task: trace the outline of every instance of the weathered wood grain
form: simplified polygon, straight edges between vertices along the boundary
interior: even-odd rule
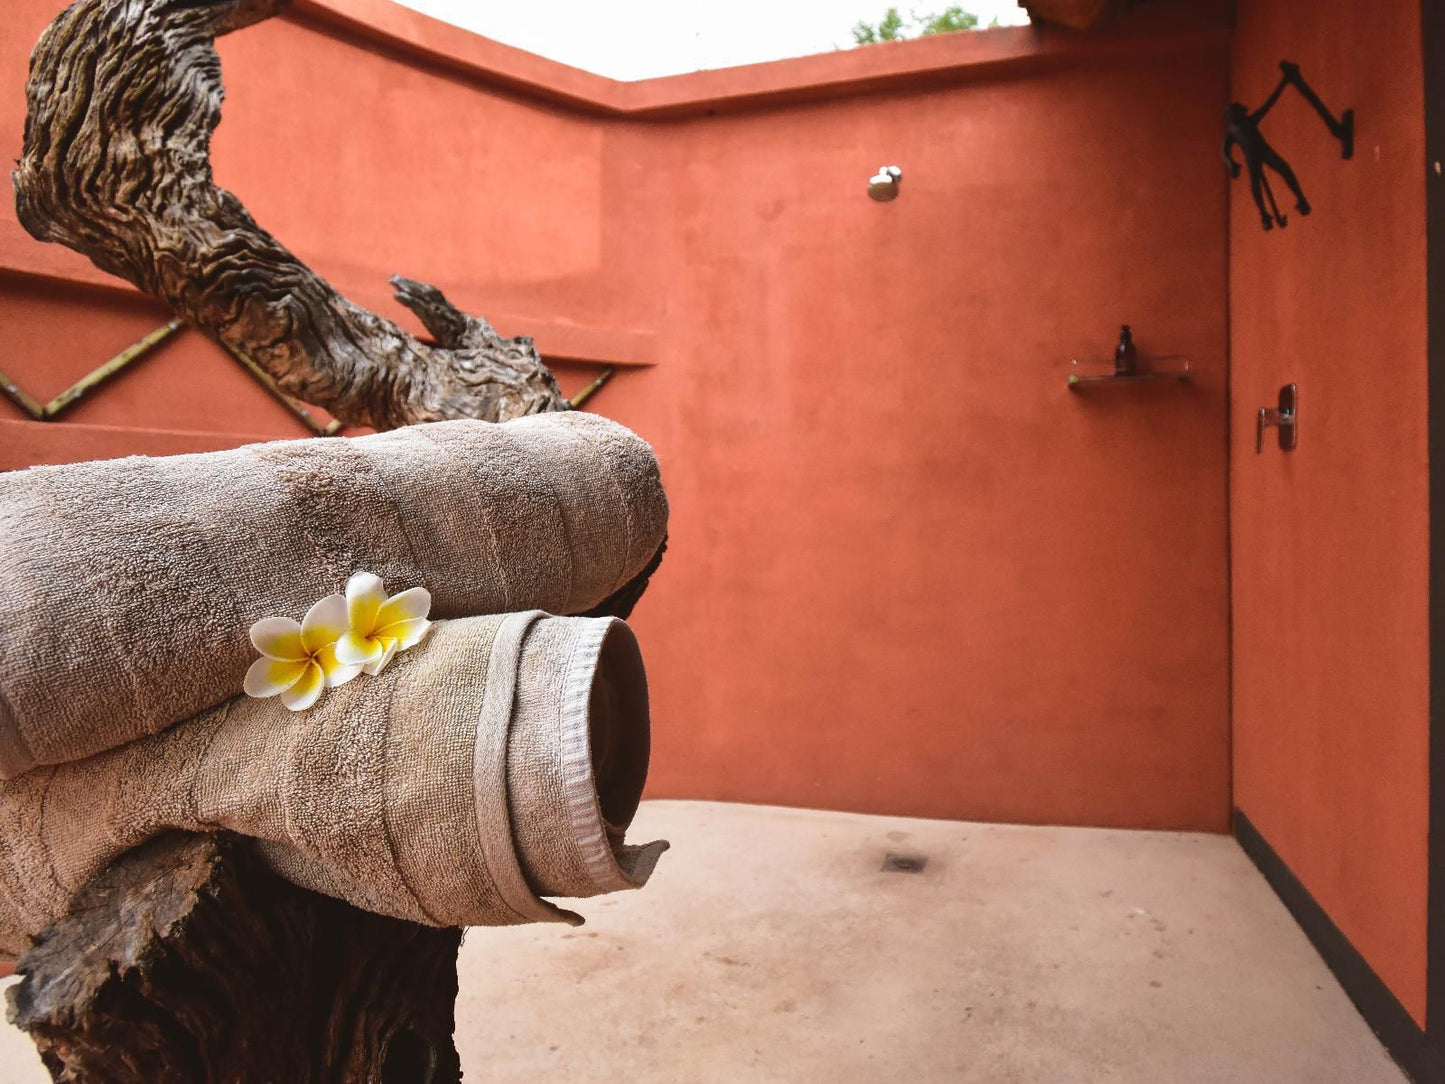
[[[81,0],[64,11],[43,34],[32,56],[24,146],[14,177],[19,220],[34,237],[72,247],[104,270],[171,304],[180,316],[233,352],[256,363],[290,395],[325,408],[345,423],[387,428],[416,422],[464,417],[495,421],[567,407],[554,379],[528,338],[503,338],[485,321],[458,312],[434,287],[394,278],[398,300],[416,312],[437,339],[437,346],[420,341],[392,322],[345,299],[253,220],[236,196],[214,184],[209,157],[210,138],[220,119],[223,89],[215,37],[276,15],[287,0]]]
[[[66,917],[45,930],[20,962],[21,983],[9,990],[9,1018],[31,1035],[53,1080],[90,1084],[361,1084],[454,1084],[462,1075],[452,1039],[461,930],[429,928],[368,913],[294,887],[263,867],[241,840],[227,835],[176,834],[157,839],[128,854],[83,889]]]

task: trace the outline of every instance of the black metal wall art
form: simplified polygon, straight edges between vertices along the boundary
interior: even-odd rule
[[[1330,132],[1341,144],[1342,158],[1349,159],[1353,156],[1354,128],[1354,111],[1348,108],[1337,120],[1301,75],[1299,66],[1287,61],[1280,61],[1282,78],[1274,90],[1260,107],[1252,112],[1240,102],[1230,103],[1225,112],[1226,131],[1222,152],[1233,178],[1239,178],[1242,166],[1234,159],[1233,148],[1237,144],[1244,158],[1243,168],[1248,171],[1252,195],[1260,213],[1263,227],[1267,232],[1275,226],[1286,227],[1288,218],[1280,212],[1265,171],[1267,165],[1283,180],[1295,198],[1295,208],[1302,215],[1310,214],[1311,207],[1291,166],[1269,143],[1260,131],[1259,125],[1287,87],[1293,85],[1320,116]]]

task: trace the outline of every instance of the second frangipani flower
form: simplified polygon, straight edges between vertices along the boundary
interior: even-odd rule
[[[287,709],[301,711],[313,706],[325,687],[336,687],[350,680],[363,670],[361,665],[345,663],[338,659],[335,648],[338,639],[348,628],[348,602],[341,594],[332,594],[313,605],[299,624],[291,618],[269,618],[258,621],[250,628],[250,639],[262,656],[251,665],[244,679],[244,690],[249,696],[261,698],[279,695]]]
[[[414,646],[425,636],[431,624],[427,618],[431,600],[429,592],[417,586],[387,598],[380,577],[366,572],[358,572],[351,577],[346,586],[345,602],[349,628],[335,641],[335,656],[342,665],[363,667],[367,674],[378,675],[396,653]]]

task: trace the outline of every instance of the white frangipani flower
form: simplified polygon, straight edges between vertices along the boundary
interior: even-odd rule
[[[362,666],[341,661],[336,652],[337,641],[349,629],[347,600],[339,593],[324,597],[313,605],[300,623],[290,618],[266,618],[255,623],[250,630],[250,640],[263,657],[251,664],[242,686],[248,696],[263,698],[279,695],[286,707],[295,712],[312,707],[325,688],[342,685],[361,672]]]
[[[366,674],[379,674],[396,653],[414,646],[425,636],[431,624],[427,619],[431,598],[427,589],[416,587],[387,598],[381,579],[372,573],[358,572],[347,583],[345,597],[349,627],[335,643],[335,655],[342,664],[362,666]]]

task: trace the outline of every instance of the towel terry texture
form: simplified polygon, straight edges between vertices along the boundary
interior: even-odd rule
[[[614,618],[555,618],[532,612],[438,622],[427,639],[375,676],[330,691],[308,713],[292,715],[276,701],[236,698],[162,733],[82,761],[32,770],[0,786],[0,952],[19,953],[40,929],[62,915],[73,893],[123,852],[168,829],[229,829],[254,838],[267,863],[287,880],[373,911],[429,925],[490,925],[581,920],[539,897],[580,897],[641,886],[667,843],[630,847],[622,839],[639,802],[648,761],[649,729],[646,681],[636,641],[626,624]]]
[[[423,585],[431,592],[434,619],[539,609],[558,614],[585,613],[623,587],[645,567],[665,538],[667,507],[652,449],[629,430],[597,415],[561,411],[500,424],[469,421],[431,423],[358,438],[285,441],[205,454],[104,461],[0,473],[0,780],[34,767],[78,760],[161,730],[234,696],[254,655],[246,631],[262,617],[302,617],[308,606],[363,569],[381,577],[389,593]]]

